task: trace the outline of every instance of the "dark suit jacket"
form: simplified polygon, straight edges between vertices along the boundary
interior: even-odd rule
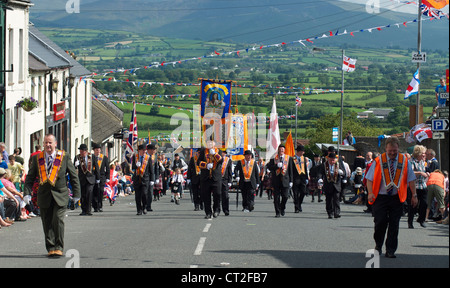
[[[294,156],[290,159],[292,160],[293,174],[294,179],[293,183],[295,187],[295,185],[300,185],[301,183],[306,184],[306,180],[309,178],[307,166],[308,164],[305,157],[303,157],[305,161],[304,161],[301,163],[302,169],[304,172],[304,174],[299,174],[295,164],[294,159],[296,159],[296,156]]]
[[[85,173],[83,172],[82,165],[82,161],[84,161],[80,155],[79,153],[74,159],[74,164],[77,160],[78,161],[80,162],[77,168],[76,168],[78,172],[78,177],[80,181],[80,184],[83,186],[87,184],[94,185],[96,182],[96,180],[100,180],[100,173],[98,165],[98,161],[97,157],[93,154],[88,153],[88,157],[92,157],[92,167],[91,171],[92,172],[88,171]],[[84,164],[87,166],[87,163]]]
[[[225,167],[224,175],[222,177],[222,184],[224,185],[228,185],[228,183],[232,183],[232,176],[233,178],[232,172],[233,174],[232,167],[232,161],[231,157],[226,156],[229,158],[227,165],[227,167]],[[223,162],[222,164],[222,169],[223,167]]]
[[[100,181],[100,185],[103,186],[105,185],[106,181],[106,179],[109,179],[110,175],[109,163],[109,159],[108,157],[104,155],[103,158],[101,165],[99,168]],[[98,158],[97,159],[98,161]]]
[[[221,185],[222,178],[221,171],[223,160],[223,158],[218,161],[216,165],[216,169],[211,171],[205,168],[206,169],[201,169],[200,176],[200,181],[213,181],[216,185]],[[200,153],[197,163],[197,165],[200,165],[200,162],[207,162],[206,155],[206,149],[203,149]]]
[[[72,188],[72,193],[74,198],[81,198],[81,191],[80,184],[76,170],[70,160],[70,155],[65,154],[62,160],[61,166],[54,187],[48,182],[39,185],[37,196],[37,203],[40,208],[49,208],[53,198],[58,206],[63,207],[68,205],[69,199],[69,194],[67,184],[66,174],[69,175]],[[24,195],[31,195],[33,186],[36,178],[40,179],[38,160],[39,154],[32,157],[31,165],[26,178],[24,189]]]
[[[257,162],[258,161],[254,161],[254,165],[251,176],[250,181],[253,190],[256,190],[258,184],[259,185],[260,184],[259,169]],[[244,172],[242,164],[242,161],[238,161],[236,166],[235,169],[236,177],[239,177],[239,187],[242,191],[244,189],[244,185],[245,181]]]
[[[290,187],[289,183],[293,183],[293,167],[294,165],[291,158],[289,161],[288,167],[285,175],[283,176],[281,172],[279,175],[276,175],[276,172],[278,169],[277,163],[275,163],[275,159],[271,159],[267,167],[271,172],[272,182],[271,182],[274,189],[286,188]],[[285,157],[290,157],[287,155],[285,155]]]
[[[187,179],[191,180],[191,184],[193,185],[197,185],[200,184],[200,174],[196,175],[195,160],[193,156],[189,161],[187,175]]]
[[[148,162],[142,177],[138,176],[136,172],[137,168],[136,163],[136,157],[137,156],[133,155],[132,160],[132,166],[133,174],[132,178],[133,184],[135,187],[143,185],[148,186],[150,181],[155,181],[155,177],[153,161],[152,160],[150,155],[148,161]],[[142,162],[141,165],[143,164]]]
[[[339,163],[338,169],[342,170],[345,174],[342,176],[337,175],[337,181],[335,182],[328,182],[327,178],[326,173],[325,165],[327,165],[327,162],[319,166],[318,171],[318,179],[323,179],[323,192],[327,193],[328,192],[332,192],[333,185],[338,192],[341,192],[342,187],[341,182],[342,184],[342,179],[346,177],[345,169],[341,160]]]

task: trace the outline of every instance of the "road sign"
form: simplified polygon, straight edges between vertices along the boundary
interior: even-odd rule
[[[436,119],[432,120],[432,129],[433,133],[434,131],[438,132],[447,131],[449,130],[449,120],[447,119]]]
[[[440,119],[449,119],[449,107],[441,107],[436,109],[437,114],[437,118]]]
[[[332,135],[333,137],[332,141],[334,142],[338,142],[339,141],[338,139],[339,133],[339,129],[338,127],[334,127],[332,131]]]
[[[438,140],[445,139],[445,133],[443,132],[433,132],[433,140]]]
[[[427,54],[424,52],[421,53],[417,52],[413,52],[412,55],[412,62],[415,63],[426,63],[427,59]]]

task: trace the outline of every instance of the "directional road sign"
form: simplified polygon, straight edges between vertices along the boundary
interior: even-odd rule
[[[434,119],[432,122],[432,131],[440,132],[443,131],[448,131],[449,129],[449,120],[447,119]]]

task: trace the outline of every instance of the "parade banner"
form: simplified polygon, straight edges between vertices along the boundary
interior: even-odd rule
[[[232,86],[233,81],[228,81],[205,79],[198,79],[201,80],[201,91],[200,95],[201,115],[202,119],[207,113],[214,113],[220,115],[222,119],[225,119],[227,113],[231,113],[231,108]]]
[[[248,148],[248,117],[241,114],[232,114],[227,119],[227,129],[226,146],[227,150],[233,161],[238,161],[244,159],[244,153]]]

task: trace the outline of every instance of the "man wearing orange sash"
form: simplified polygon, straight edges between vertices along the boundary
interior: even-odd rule
[[[147,214],[147,195],[148,187],[150,183],[155,181],[155,176],[151,167],[151,161],[150,156],[145,151],[145,145],[138,145],[138,152],[132,158],[132,168],[133,174],[132,178],[133,184],[135,191],[135,196],[137,215]]]
[[[242,203],[244,212],[251,212],[254,208],[254,199],[260,184],[259,171],[257,162],[253,159],[253,155],[251,151],[247,149],[244,153],[245,160],[238,161],[235,168],[236,174],[236,179],[239,185],[242,195]]]
[[[224,148],[223,150],[221,150],[223,161],[221,171],[222,175],[221,194],[221,207],[226,217],[229,215],[229,189],[232,185],[232,162],[231,158],[227,156],[227,152]],[[218,207],[214,207],[215,211],[219,211],[220,213],[220,206]]]
[[[74,165],[78,172],[78,177],[80,182],[81,188],[81,207],[82,211],[79,216],[91,216],[93,193],[94,185],[100,183],[100,177],[98,164],[98,160],[96,156],[88,153],[88,148],[86,144],[81,144],[79,147],[80,154],[77,155],[74,160]]]
[[[213,215],[213,211],[211,205],[211,196],[213,196],[215,203],[220,203],[220,191],[222,180],[222,176],[221,172],[223,160],[219,153],[218,154],[219,150],[215,146],[215,142],[211,140],[207,142],[207,148],[202,150],[199,157],[197,161],[198,165],[200,168],[200,183],[201,195],[202,201],[204,205],[205,215],[206,213],[205,219],[210,219]],[[218,212],[214,210],[214,217],[218,217]],[[213,205],[217,208],[217,204]]]
[[[110,173],[109,164],[109,158],[101,153],[102,151],[100,144],[94,144],[93,147],[94,151],[94,155],[97,157],[97,161],[99,169],[100,182],[94,185],[93,196],[93,200],[92,205],[94,209],[94,212],[103,212],[102,208],[105,184],[105,183],[109,182]]]
[[[200,189],[200,168],[197,164],[197,160],[198,160],[200,154],[199,150],[195,149],[193,153],[194,153],[193,157],[191,157],[191,158],[188,165],[187,178],[187,185],[191,187],[190,188],[192,192],[192,200],[194,204],[194,211],[198,211],[201,209],[203,209],[203,205],[201,200]]]
[[[45,244],[49,257],[59,257],[63,255],[64,245],[64,221],[66,208],[69,201],[69,194],[66,176],[68,173],[72,189],[72,193],[74,201],[78,201],[81,195],[80,184],[77,173],[70,159],[70,156],[61,150],[56,150],[57,142],[53,134],[47,134],[44,138],[44,151],[32,156],[30,168],[27,175],[24,188],[25,202],[30,200],[34,183],[37,178],[39,179],[39,187],[37,193],[37,203],[40,209],[45,239]]]
[[[307,191],[308,179],[309,178],[307,166],[308,164],[308,158],[303,155],[305,149],[303,145],[299,145],[296,150],[296,155],[293,156],[292,159],[294,163],[293,174],[294,178],[293,183],[293,191],[294,199],[295,213],[302,212],[302,203]]]
[[[417,197],[415,183],[416,176],[413,171],[410,163],[405,155],[399,153],[399,141],[397,137],[391,137],[386,140],[385,147],[386,152],[375,159],[366,175],[368,192],[368,198],[369,204],[373,206],[373,211],[375,227],[374,238],[376,244],[375,249],[381,254],[384,240],[387,230],[386,247],[386,252],[385,256],[388,258],[396,258],[395,253],[398,246],[398,239],[399,225],[402,214],[403,204],[406,200],[408,187],[410,188],[412,197],[411,204],[415,207],[417,204]]]
[[[288,155],[285,154],[285,146],[281,144],[278,148],[278,153],[275,158],[271,159],[267,167],[271,172],[272,178],[272,182],[274,197],[274,204],[276,216],[275,217],[277,218],[285,215],[285,211],[286,205],[289,195],[289,189],[293,187],[293,163]]]

